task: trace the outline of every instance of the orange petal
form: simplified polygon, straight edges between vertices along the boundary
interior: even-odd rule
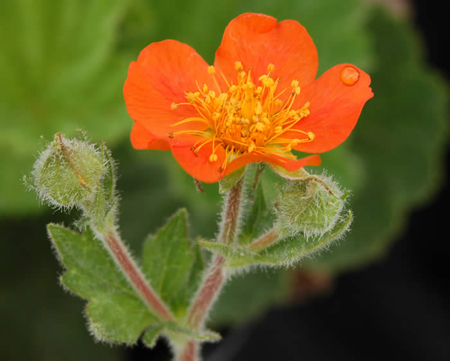
[[[225,175],[229,174],[235,171],[241,167],[247,164],[257,162],[264,162],[280,166],[284,168],[289,171],[295,171],[305,166],[317,166],[321,164],[320,156],[316,155],[307,156],[307,157],[296,160],[273,155],[266,155],[254,153],[247,153],[234,160],[228,164],[225,170]]]
[[[192,145],[182,144],[178,144],[172,143],[172,153],[174,157],[186,172],[199,181],[207,183],[213,183],[218,181],[224,176],[224,172],[221,167],[225,158],[225,153],[222,147],[218,146],[215,151],[215,153],[218,157],[216,161],[212,162],[208,159],[212,153],[212,143],[210,143],[201,148],[197,154],[191,149]]]
[[[311,142],[299,144],[293,148],[302,152],[315,153],[325,152],[334,148],[341,144],[350,134],[357,122],[363,107],[367,100],[373,97],[372,90],[369,86],[371,80],[368,74],[350,64],[343,64],[332,67],[317,80],[302,89],[299,97],[294,105],[294,109],[302,107],[306,102],[310,102],[310,115],[300,121],[295,127],[303,131],[314,133],[315,139]],[[290,138],[301,138],[301,134],[294,132],[286,132],[283,137]]]
[[[171,103],[181,103],[186,102],[185,91],[197,92],[196,80],[201,87],[205,83],[209,85],[211,80],[207,72],[208,64],[188,45],[172,40],[166,40],[161,42],[149,44],[140,54],[137,61],[130,64],[126,81],[124,87],[124,96],[128,112],[132,119],[138,122],[155,138],[170,142],[169,132],[187,129],[205,129],[205,124],[198,122],[192,122],[178,126],[174,129],[171,125],[184,119],[198,114],[192,106],[180,105],[175,111],[171,107]]]
[[[275,18],[261,14],[247,13],[239,16],[231,21],[225,30],[221,44],[216,53],[215,64],[218,71],[223,73],[227,79],[236,81],[236,72],[234,66],[235,62],[240,61],[245,69],[250,68],[255,81],[261,75],[267,74],[267,66],[272,63],[276,68],[271,75],[274,79],[280,78],[279,90],[290,88],[291,81],[295,79],[299,81],[300,87],[315,80],[318,66],[317,50],[311,38],[303,26],[296,21],[290,20],[281,21],[278,25]]]
[[[135,123],[132,129],[130,138],[132,145],[135,149],[143,149],[166,150],[170,150],[170,145],[165,139],[156,138],[149,133],[146,128],[142,126],[139,122],[135,122]]]

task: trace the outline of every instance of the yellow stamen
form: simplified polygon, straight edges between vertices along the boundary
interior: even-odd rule
[[[245,71],[241,62],[235,62],[235,66],[237,83],[226,79],[221,72],[224,83],[228,88],[226,92],[221,91],[215,77],[216,71],[214,66],[209,66],[207,71],[213,78],[217,91],[213,91],[205,84],[201,86],[197,84],[197,91],[186,91],[186,103],[171,104],[171,109],[175,111],[181,105],[192,106],[199,116],[188,117],[170,126],[175,127],[184,125],[195,122],[200,123],[203,128],[171,132],[169,136],[173,137],[187,135],[193,135],[201,138],[194,145],[192,149],[196,155],[207,145],[211,146],[210,162],[215,162],[219,159],[216,150],[221,146],[225,156],[221,168],[225,169],[227,164],[241,155],[248,153],[252,153],[281,156],[290,159],[296,158],[290,151],[299,144],[314,141],[315,135],[311,132],[298,129],[302,119],[310,114],[310,103],[306,102],[301,108],[293,107],[301,91],[298,80],[293,79],[287,89],[278,90],[279,79],[274,80],[270,75],[276,69],[272,63],[267,66],[267,74],[263,75],[258,78],[260,85],[254,84],[251,69]],[[291,131],[300,135],[293,140]]]

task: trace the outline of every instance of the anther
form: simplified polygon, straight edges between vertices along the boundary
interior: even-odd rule
[[[274,81],[271,77],[264,75],[259,78],[259,79],[264,86],[268,88],[269,88],[274,85],[275,82]]]
[[[306,133],[308,134],[309,140],[311,140],[311,141],[315,139],[315,134],[311,132]]]
[[[274,71],[275,67],[273,64],[269,64],[267,68],[268,72],[270,73]]]
[[[214,162],[217,161],[218,157],[217,154],[214,153],[210,155],[209,160],[210,162]]]
[[[208,72],[210,75],[214,75],[216,73],[215,70],[214,66],[208,66]]]
[[[243,70],[243,66],[241,62],[237,61],[239,62],[235,62],[235,70],[239,72]]]
[[[256,122],[256,128],[257,130],[262,132],[263,131],[267,128],[265,126],[262,122],[258,122],[257,124]]]
[[[179,107],[178,106],[176,103],[172,103],[171,105],[171,109],[174,110],[175,110]]]
[[[230,93],[234,93],[238,88],[236,85],[232,85],[229,89],[229,91]]]
[[[203,90],[203,92],[205,95],[208,91],[208,87],[205,83],[203,86],[202,92]]]

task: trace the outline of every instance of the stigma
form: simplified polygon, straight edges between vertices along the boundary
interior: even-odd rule
[[[179,125],[194,122],[203,122],[206,130],[186,130],[169,132],[171,138],[187,134],[198,136],[198,141],[193,145],[192,150],[196,155],[207,143],[212,145],[209,159],[210,163],[218,162],[217,149],[221,146],[225,152],[225,158],[220,167],[225,170],[227,164],[241,155],[254,152],[259,154],[280,156],[292,159],[296,158],[291,152],[292,148],[301,143],[314,141],[315,136],[312,132],[298,129],[298,123],[310,114],[310,103],[306,102],[301,108],[293,109],[295,99],[302,93],[297,79],[291,80],[290,88],[278,90],[279,79],[274,79],[271,75],[276,67],[272,64],[267,65],[267,74],[261,75],[254,83],[250,69],[245,70],[241,62],[235,62],[236,82],[229,81],[221,74],[227,89],[222,89],[216,79],[216,71],[214,66],[208,66],[207,71],[213,79],[214,89],[210,89],[205,83],[202,87],[198,83],[195,93],[191,90],[186,91],[186,102],[178,104],[173,103],[170,108],[175,112],[180,105],[194,107],[199,116],[187,118],[171,125],[175,128]],[[287,92],[288,96],[283,95]]]

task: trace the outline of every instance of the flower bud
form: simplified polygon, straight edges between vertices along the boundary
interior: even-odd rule
[[[58,207],[69,208],[79,205],[84,201],[92,201],[100,188],[102,178],[107,171],[106,163],[103,159],[102,154],[91,144],[84,140],[76,139],[68,139],[59,133],[56,133],[53,141],[48,143],[46,148],[42,151],[35,163],[32,175],[32,181],[40,198],[52,205]]]
[[[290,180],[284,185],[277,203],[276,211],[277,215],[277,226],[279,233],[288,236],[302,232],[307,236],[320,236],[332,229],[340,219],[345,202],[342,191],[339,189],[338,185],[329,178],[322,176],[311,176],[298,180]]]

